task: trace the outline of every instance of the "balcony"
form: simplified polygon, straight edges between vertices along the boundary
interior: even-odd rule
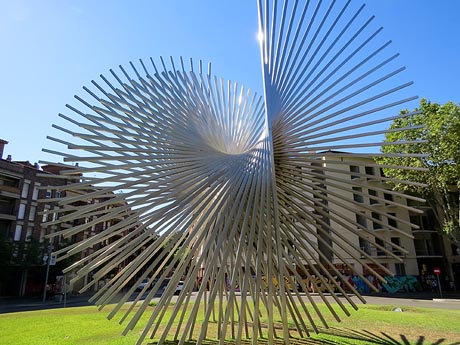
[[[392,257],[388,255],[381,249],[368,246],[364,247],[361,247],[361,250],[365,252],[368,255],[373,258],[392,258]],[[404,253],[403,253],[395,248],[393,248],[390,246],[385,246],[385,249],[390,252],[397,256],[401,257],[405,256]],[[364,258],[364,255],[361,255],[361,258]]]
[[[428,248],[424,248],[426,249],[417,249],[415,250],[417,259],[418,258],[425,258],[429,257],[434,258],[442,258],[443,256],[441,252],[437,250]]]
[[[13,221],[16,220],[16,216],[14,215],[9,214],[5,214],[0,212],[0,219],[5,220]]]
[[[434,229],[413,229],[412,232],[414,235],[417,234],[425,234],[438,233],[438,231]]]
[[[14,205],[14,200],[2,197],[0,197],[0,219],[9,220],[16,220],[16,214],[14,213],[14,209],[15,203]]]
[[[421,231],[417,233],[414,239],[415,252],[417,258],[426,257],[443,257],[442,251],[441,238],[438,233],[424,230],[426,231]]]
[[[20,197],[20,189],[17,187],[0,184],[0,196],[8,197],[16,199],[19,199]]]

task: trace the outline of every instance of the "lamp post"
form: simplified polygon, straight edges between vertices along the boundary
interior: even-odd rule
[[[51,261],[51,253],[53,249],[53,245],[51,243],[51,238],[50,241],[48,245],[47,246],[46,273],[45,278],[45,282],[43,294],[43,303],[46,301],[47,287],[49,275],[49,269]]]

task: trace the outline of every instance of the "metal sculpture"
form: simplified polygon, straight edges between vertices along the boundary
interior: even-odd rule
[[[92,98],[91,102],[77,96],[85,111],[69,106],[74,116],[60,115],[68,124],[54,127],[72,139],[49,137],[53,141],[66,145],[69,151],[44,150],[63,157],[66,163],[81,163],[77,166],[62,165],[61,177],[69,182],[61,187],[47,187],[66,193],[65,197],[45,200],[59,205],[47,213],[56,215],[47,225],[64,227],[49,236],[78,239],[75,243],[56,252],[60,260],[93,248],[93,252],[71,265],[66,272],[76,272],[78,278],[93,276],[81,291],[88,290],[104,277],[109,277],[91,300],[102,307],[117,301],[108,318],[122,312],[121,322],[127,321],[125,333],[132,330],[160,289],[165,289],[142,330],[139,344],[149,335],[162,344],[169,335],[182,344],[190,338],[202,343],[211,324],[218,329],[216,336],[219,340],[250,338],[254,344],[263,336],[272,344],[275,336],[282,336],[287,345],[291,336],[304,336],[328,323],[311,295],[315,290],[335,318],[339,320],[339,313],[331,304],[332,300],[345,315],[350,314],[345,302],[356,309],[349,291],[365,301],[337,267],[337,261],[373,286],[351,262],[360,262],[379,279],[383,280],[374,267],[387,270],[351,240],[350,236],[379,235],[355,222],[351,187],[369,186],[366,178],[352,180],[352,172],[329,167],[328,162],[347,167],[362,158],[373,158],[379,155],[368,150],[381,144],[381,135],[387,131],[374,127],[388,122],[398,116],[381,116],[415,97],[397,96],[411,83],[398,83],[399,74],[405,68],[393,67],[396,56],[385,54],[390,42],[379,43],[378,35],[382,28],[371,30],[373,19],[364,17],[363,7],[355,8],[349,3],[259,1],[258,9],[264,97],[258,96],[239,84],[212,77],[210,64],[205,73],[201,61],[186,68],[183,59],[157,66],[152,59],[150,68],[140,60],[140,69],[131,63],[133,77],[120,67],[124,79],[111,70],[115,83],[102,75],[105,86],[92,82],[97,90],[84,89]],[[405,250],[383,238],[384,246],[376,245],[389,256],[396,257],[392,249]],[[184,286],[172,306],[171,301],[181,280]],[[146,277],[149,281],[135,298],[135,290]],[[157,331],[168,310],[169,314],[163,331]],[[83,235],[102,224],[102,230],[91,235]],[[130,298],[134,299],[127,310],[120,309]],[[311,287],[304,284],[304,277],[310,278]],[[72,227],[64,228],[71,221]]]

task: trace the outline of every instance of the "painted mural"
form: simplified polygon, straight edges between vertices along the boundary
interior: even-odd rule
[[[421,283],[416,276],[407,275],[405,276],[385,276],[386,283],[381,283],[378,279],[373,276],[367,276],[366,278],[377,288],[379,292],[395,293],[402,292],[415,292],[423,290]],[[345,276],[349,284],[355,288],[359,292],[363,294],[368,294],[372,292],[370,287],[364,282],[364,280],[357,276]],[[328,291],[325,285],[319,283],[319,278],[314,276],[302,280],[305,285],[310,291],[317,292],[312,287],[316,285],[321,292]],[[350,290],[343,282],[341,285],[345,291],[349,292]],[[323,278],[326,284],[330,283],[330,279]],[[338,276],[333,278],[338,281]],[[314,281],[317,284],[313,284]]]

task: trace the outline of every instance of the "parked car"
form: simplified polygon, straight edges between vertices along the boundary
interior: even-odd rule
[[[174,294],[177,295],[181,292],[184,286],[184,281],[179,281],[178,286],[177,286]]]
[[[146,277],[138,286],[136,289],[136,291],[142,291],[147,284],[148,286],[149,281],[148,277],[147,279]]]

